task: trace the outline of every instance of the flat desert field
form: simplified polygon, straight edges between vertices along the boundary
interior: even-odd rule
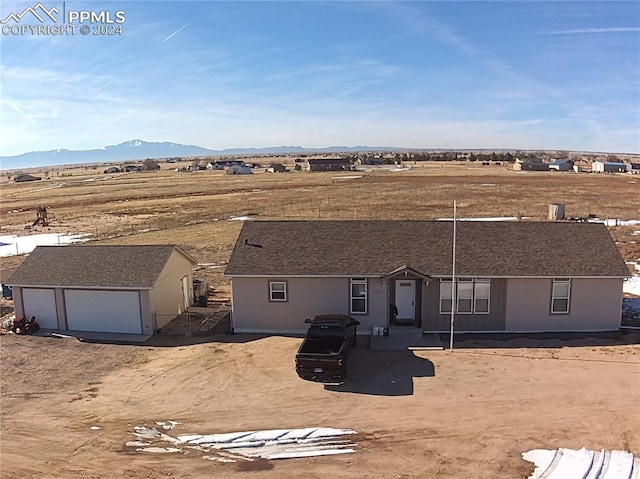
[[[293,360],[300,338],[220,334],[201,337],[162,334],[141,345],[90,343],[71,338],[0,335],[1,400],[0,477],[5,478],[147,478],[252,477],[527,478],[534,469],[520,454],[531,449],[579,448],[626,450],[640,455],[640,332],[623,332],[608,337],[554,338],[460,338],[454,351],[371,351],[363,336],[350,361],[349,379],[343,386],[325,386],[297,379]],[[229,285],[222,273],[242,223],[237,217],[281,219],[431,219],[451,217],[454,198],[461,217],[510,217],[545,220],[549,203],[566,203],[568,216],[629,220],[640,219],[637,203],[640,179],[627,175],[514,172],[505,167],[430,163],[404,171],[378,170],[342,173],[297,173],[227,176],[220,172],[177,173],[166,168],[157,173],[104,174],[79,168],[49,172],[50,180],[17,185],[2,178],[1,234],[86,233],[94,244],[179,244],[204,265],[197,275],[206,275],[215,289],[213,299],[229,299]],[[223,462],[203,459],[208,453],[152,438],[157,453],[132,445],[140,426],[154,427],[169,437],[311,427],[350,429],[353,453],[309,458]],[[611,231],[627,261],[640,259],[636,226],[612,226]],[[58,218],[49,227],[23,228],[34,221],[36,208],[43,205]],[[3,273],[16,268],[25,256],[2,257]],[[171,430],[155,423],[175,421]]]

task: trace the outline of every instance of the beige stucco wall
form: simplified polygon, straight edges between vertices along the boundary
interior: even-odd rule
[[[12,294],[14,305],[14,311],[16,318],[24,317],[24,310],[22,296],[22,288],[17,286],[12,286]]]
[[[507,279],[506,316],[505,332],[530,331],[612,331],[619,330],[621,319],[622,291],[623,279],[571,279],[570,314],[550,314],[551,302],[552,279]]]
[[[311,318],[318,314],[349,314],[350,288],[349,278],[255,278],[233,277],[232,282],[232,319],[234,332],[261,332],[291,334],[304,334],[308,326],[304,322],[305,318]],[[370,334],[373,326],[384,326],[387,322],[387,285],[380,280],[368,278],[368,314],[350,314],[361,323],[358,329],[358,334]],[[287,302],[269,302],[269,281],[287,281]]]
[[[193,264],[182,254],[174,250],[149,294],[148,298],[150,314],[155,316],[156,320],[156,328],[161,328],[173,319],[184,310],[184,302],[182,290],[182,277],[188,276],[188,284],[191,289],[193,283],[192,270]],[[143,330],[146,331],[145,320],[145,308],[144,301],[141,302],[143,317]],[[193,303],[193,295],[190,291],[190,307]]]

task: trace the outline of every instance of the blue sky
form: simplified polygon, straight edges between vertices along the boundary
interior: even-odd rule
[[[454,2],[301,2],[132,1],[86,2],[66,1],[64,10],[124,11],[126,16],[121,35],[0,35],[0,86],[1,112],[0,155],[9,156],[35,150],[98,148],[136,138],[148,141],[172,141],[217,149],[237,147],[358,145],[464,149],[471,148],[556,149],[640,153],[640,2],[497,1]],[[0,19],[38,3],[1,1]],[[46,8],[63,8],[62,2],[41,1]],[[21,23],[38,23],[25,15]]]

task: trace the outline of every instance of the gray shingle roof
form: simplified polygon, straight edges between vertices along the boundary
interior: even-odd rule
[[[120,288],[152,288],[173,251],[177,249],[188,258],[193,260],[177,246],[170,245],[71,245],[69,246],[38,246],[25,260],[6,283],[11,285],[24,286],[79,287]]]
[[[248,221],[244,224],[225,272],[227,276],[242,275],[266,275],[270,276],[301,275],[385,275],[405,265],[428,275],[441,276],[451,275],[453,222],[437,221]],[[457,223],[457,274],[463,276],[526,277],[603,276],[623,277],[629,275],[629,270],[604,224],[557,222],[474,222],[462,221]]]

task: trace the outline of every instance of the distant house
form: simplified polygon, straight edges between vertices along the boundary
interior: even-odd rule
[[[119,168],[120,167],[115,166],[113,166],[104,170],[104,174],[110,174],[119,173],[123,171]]]
[[[287,171],[286,167],[284,165],[277,163],[271,163],[266,169],[267,172],[274,173],[283,172]]]
[[[569,159],[564,158],[562,159],[555,159],[548,165],[548,169],[552,171],[574,171],[574,162]]]
[[[592,164],[592,172],[596,172],[600,173],[602,172],[623,173],[627,172],[627,164],[623,162],[610,162],[594,161]]]
[[[350,169],[351,163],[349,159],[339,158],[341,159],[331,159],[324,158],[320,159],[307,159],[307,171],[337,171],[346,170]]]
[[[35,317],[42,328],[61,330],[151,335],[193,304],[192,268],[197,262],[179,247],[171,245],[114,245],[104,246],[73,245],[69,246],[37,246],[6,282],[12,289],[16,316]]]
[[[360,321],[359,333],[370,334],[375,326],[394,326],[388,311],[397,307],[397,321],[430,332],[449,332],[452,307],[457,332],[615,331],[620,328],[623,282],[629,271],[606,226],[598,223],[550,222],[460,222],[457,226],[456,284],[452,286],[452,222],[438,221],[246,221],[243,226],[224,274],[231,279],[232,299],[232,327],[235,332],[254,332],[278,334],[304,334],[304,320],[317,314],[338,313],[351,315]],[[452,291],[455,285],[455,301],[452,306]]]
[[[14,182],[19,183],[24,182],[37,181],[43,179],[40,177],[35,176],[28,174],[22,174],[20,175],[19,175],[14,178]]]
[[[636,174],[640,174],[640,163],[628,163],[627,166],[627,170],[629,173]]]
[[[247,165],[243,163],[233,163],[233,164],[226,166],[225,169],[227,175],[253,174],[251,168]]]
[[[513,165],[513,170],[518,171],[549,171],[549,164],[545,163],[538,159],[532,160],[524,160],[516,159]]]

